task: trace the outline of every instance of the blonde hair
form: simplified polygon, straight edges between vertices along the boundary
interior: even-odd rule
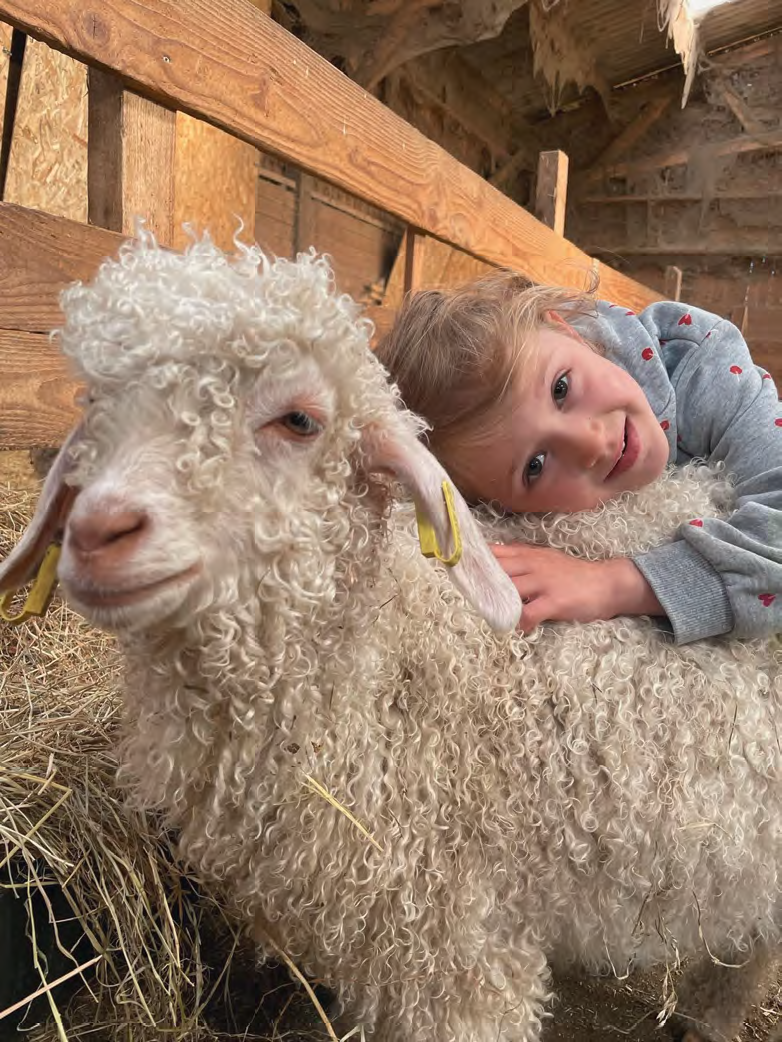
[[[567,321],[580,314],[594,314],[594,286],[585,292],[537,285],[512,270],[500,269],[456,289],[423,290],[407,297],[391,330],[379,342],[376,353],[399,387],[405,405],[431,425],[426,439],[431,450],[449,470],[464,494],[470,495],[466,474],[460,472],[459,449],[466,438],[481,431],[483,418],[503,397],[512,376],[534,358],[532,335],[543,326],[558,328],[552,313]]]

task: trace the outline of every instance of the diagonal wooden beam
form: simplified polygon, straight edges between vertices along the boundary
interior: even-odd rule
[[[724,102],[747,134],[754,135],[761,134],[767,129],[763,123],[754,116],[746,104],[723,78],[719,77],[712,83],[717,94]]]
[[[582,177],[582,183],[589,184],[600,179],[605,168],[611,166],[639,142],[670,108],[674,98],[673,92],[669,91],[649,101],[638,114],[612,141]]]
[[[559,284],[565,275],[582,289],[591,267],[591,258],[539,222],[400,119],[307,46],[242,0],[137,0],[0,0],[0,18],[91,65],[114,70],[127,85],[173,108],[199,116],[262,149],[269,150],[435,236],[493,264],[508,265],[543,283]],[[600,272],[605,294],[636,309],[658,298],[658,294],[608,267]]]

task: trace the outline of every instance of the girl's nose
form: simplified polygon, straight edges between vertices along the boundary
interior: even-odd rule
[[[604,427],[600,421],[590,417],[586,421],[579,423],[574,422],[571,415],[571,422],[562,435],[562,443],[559,450],[565,460],[573,466],[587,470],[594,468],[606,456],[606,437]]]

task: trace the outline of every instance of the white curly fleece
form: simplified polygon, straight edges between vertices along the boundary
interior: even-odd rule
[[[548,1000],[550,964],[625,967],[691,953],[704,945],[727,960],[780,929],[781,757],[778,729],[782,655],[778,644],[724,640],[678,647],[648,619],[542,626],[532,636],[494,634],[455,588],[444,568],[421,558],[408,505],[391,506],[396,487],[367,463],[366,433],[398,424],[412,437],[421,429],[417,419],[400,411],[353,303],[335,293],[327,263],[308,255],[271,262],[249,249],[232,261],[203,240],[182,256],[165,252],[144,236],[101,270],[93,284],[65,294],[62,345],[89,386],[90,400],[73,480],[85,496],[106,477],[152,502],[166,534],[155,551],[175,557],[198,549],[201,577],[182,602],[148,625],[118,626],[128,660],[121,777],[133,800],[180,831],[182,856],[195,870],[221,883],[270,955],[269,935],[309,974],[329,984],[375,1042],[538,1042]],[[637,552],[671,538],[679,523],[726,508],[726,489],[689,470],[593,513],[539,521],[520,517],[501,537],[537,539],[596,557]],[[332,411],[312,454],[273,467],[260,450],[252,418],[279,386],[314,377]],[[376,838],[380,850],[307,785],[305,774],[323,784]]]

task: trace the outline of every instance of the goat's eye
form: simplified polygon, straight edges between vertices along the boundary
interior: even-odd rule
[[[288,413],[281,417],[278,422],[287,430],[300,437],[309,438],[321,433],[323,428],[321,423],[305,412],[297,410]]]

